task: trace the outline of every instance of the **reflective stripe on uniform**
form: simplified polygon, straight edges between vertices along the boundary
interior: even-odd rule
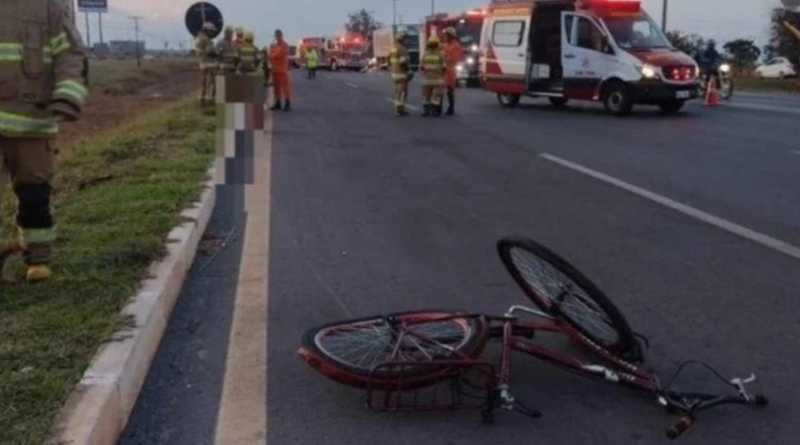
[[[401,53],[398,48],[393,48],[389,56],[389,61],[391,73],[391,77],[394,82],[400,82],[408,80],[408,73],[406,70],[408,63],[408,59],[407,55]]]
[[[444,72],[444,62],[440,53],[425,53],[423,57],[422,64],[425,72],[424,85],[429,86],[440,86],[444,85],[443,70]]]
[[[57,57],[65,52],[70,50],[72,47],[70,43],[69,39],[66,33],[62,32],[55,37],[51,39],[50,45],[52,49],[52,53],[54,57]]]
[[[57,83],[53,95],[54,99],[61,99],[82,107],[85,102],[88,95],[88,91],[81,81],[70,79],[65,80]]]
[[[56,136],[58,133],[58,126],[52,118],[33,118],[0,111],[0,135],[9,136]]]
[[[0,43],[0,62],[14,62],[21,61],[23,52],[23,45],[15,43]]]
[[[21,229],[21,233],[23,245],[26,246],[40,244],[53,244],[56,240],[56,232],[54,228],[36,229]]]

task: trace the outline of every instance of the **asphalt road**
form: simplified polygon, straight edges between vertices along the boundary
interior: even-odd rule
[[[525,101],[517,110],[501,109],[491,94],[477,90],[459,90],[458,117],[438,119],[393,117],[390,86],[384,74],[321,73],[316,82],[294,75],[294,112],[274,115],[270,227],[267,395],[268,445],[439,444],[650,444],[665,441],[663,430],[674,422],[647,395],[582,379],[524,357],[515,358],[512,390],[517,398],[545,413],[539,421],[512,413],[501,413],[495,426],[484,426],[476,413],[375,414],[365,410],[361,393],[325,380],[297,358],[296,351],[306,328],[335,320],[394,311],[444,307],[497,313],[526,300],[502,268],[493,246],[502,235],[520,234],[535,238],[570,259],[612,297],[635,328],[650,338],[649,363],[669,375],[683,359],[702,359],[730,375],[758,374],[753,388],[772,397],[767,410],[728,408],[706,413],[681,442],[688,444],[794,444],[800,437],[800,355],[796,352],[800,333],[800,259],[791,255],[800,243],[800,99],[783,96],[745,94],[714,110],[691,104],[682,115],[668,117],[643,107],[629,118],[609,118],[595,104],[556,110],[543,101]],[[209,234],[218,241],[195,264],[145,388],[120,444],[213,445],[241,247],[243,218],[233,204],[241,193],[228,189],[217,210]],[[719,389],[709,374],[695,370],[684,375],[683,387]],[[418,88],[413,87],[411,103],[420,104]]]

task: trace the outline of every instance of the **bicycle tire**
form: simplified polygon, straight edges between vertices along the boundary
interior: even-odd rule
[[[305,361],[322,374],[340,383],[361,389],[397,389],[401,384],[404,389],[414,389],[434,384],[448,377],[454,366],[450,365],[409,367],[398,372],[385,373],[379,372],[378,367],[386,362],[375,361],[368,366],[355,366],[338,356],[321,343],[320,337],[338,330],[343,332],[354,327],[367,327],[371,323],[386,323],[390,320],[401,320],[414,326],[432,325],[436,323],[446,323],[440,320],[451,320],[465,329],[465,335],[451,352],[452,356],[440,356],[428,360],[429,363],[438,359],[447,360],[474,359],[481,354],[488,340],[488,323],[483,316],[473,316],[461,311],[437,311],[417,311],[398,313],[382,316],[375,316],[330,323],[310,329],[304,334],[302,346],[298,352]],[[380,338],[387,338],[380,332]]]
[[[573,265],[543,245],[524,237],[510,237],[499,240],[497,247],[500,257],[507,270],[529,298],[543,311],[566,322],[573,328],[592,342],[618,357],[637,362],[643,361],[641,348],[631,328],[622,313],[602,291]],[[560,295],[565,301],[567,296],[572,297],[572,303],[568,307],[563,300],[555,305],[552,286],[532,283],[533,278],[530,270],[526,270],[522,263],[525,254],[550,267],[548,278],[556,280],[547,284],[559,284],[562,288]],[[578,315],[581,310],[587,312],[594,311],[596,315],[602,315],[603,319],[596,320],[594,327]],[[609,328],[614,331],[613,339],[608,336]]]

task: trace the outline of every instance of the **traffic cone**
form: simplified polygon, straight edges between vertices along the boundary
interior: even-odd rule
[[[712,78],[708,82],[708,86],[705,99],[704,106],[709,107],[715,107],[719,105],[720,98],[719,93],[716,87],[716,79]]]

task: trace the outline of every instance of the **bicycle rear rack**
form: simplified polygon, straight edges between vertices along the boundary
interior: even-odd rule
[[[369,410],[380,412],[432,411],[481,410],[485,419],[490,418],[497,401],[497,385],[495,367],[489,363],[469,360],[438,360],[429,362],[388,362],[374,368],[367,385],[367,397],[366,404]],[[420,386],[418,377],[426,375],[424,368],[431,368],[430,375],[442,370],[433,382]],[[410,366],[421,370],[416,376],[403,376],[404,371],[407,375]],[[377,376],[380,376],[380,384],[377,383]]]

